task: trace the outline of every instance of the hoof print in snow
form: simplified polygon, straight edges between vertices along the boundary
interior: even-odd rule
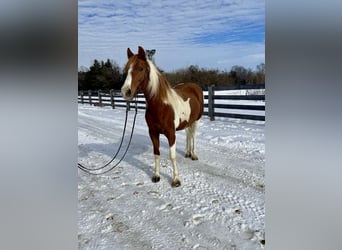
[[[172,187],[179,187],[181,184],[182,183],[178,180],[174,180],[173,182],[172,180]]]
[[[109,197],[105,200],[110,201],[115,199],[115,197],[111,197],[113,196]]]
[[[248,240],[252,239],[254,235],[254,231],[248,228],[246,228],[243,230],[242,231],[240,235],[242,239]]]
[[[153,176],[152,178],[152,182],[155,183],[159,182],[160,180],[160,176]]]
[[[241,214],[241,210],[237,209],[233,211],[237,214]]]
[[[129,229],[129,227],[123,223],[121,222],[116,222],[111,224],[113,232],[121,233]]]
[[[114,215],[110,213],[111,214],[106,215],[106,219],[107,221],[112,220],[114,220]]]
[[[194,225],[198,225],[203,222],[204,218],[204,215],[198,214],[192,216],[192,220]]]
[[[148,194],[152,194],[151,195],[155,194],[159,194],[159,192],[154,190],[150,190],[149,192],[148,190]]]
[[[240,209],[236,209],[233,211],[237,214],[241,214],[241,210]]]
[[[214,199],[210,202],[213,204],[218,204],[219,202],[219,200],[218,199]],[[222,207],[223,211],[225,210],[224,206],[223,209]]]
[[[190,226],[190,222],[188,221],[186,221],[182,224],[186,227],[189,227]]]
[[[163,210],[161,211],[166,210],[172,210],[173,209],[173,205],[169,203],[167,203],[159,207],[159,210]]]

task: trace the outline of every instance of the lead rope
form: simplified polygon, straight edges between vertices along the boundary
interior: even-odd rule
[[[107,173],[112,170],[119,165],[124,158],[127,152],[131,142],[133,135],[136,119],[138,108],[137,103],[137,95],[135,98],[135,113],[131,132],[128,144],[121,159],[114,165],[108,169],[98,173],[92,171],[96,171],[101,170],[105,168],[115,160],[116,158],[121,149],[125,134],[127,123],[128,113],[130,104],[127,105],[126,109],[126,113],[124,127],[122,137],[117,151],[110,161],[103,166],[96,168],[90,168],[86,167],[80,163],[78,163],[78,168],[83,171],[89,174],[94,175],[101,175]]]

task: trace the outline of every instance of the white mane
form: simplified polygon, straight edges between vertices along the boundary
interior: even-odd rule
[[[160,73],[156,67],[151,60],[147,60],[150,69],[149,76],[149,82],[147,87],[151,96],[155,96],[158,92],[159,82],[159,77]]]

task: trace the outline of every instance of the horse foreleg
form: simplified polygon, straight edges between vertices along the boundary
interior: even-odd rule
[[[150,137],[153,144],[154,154],[155,166],[154,170],[154,174],[152,177],[152,182],[154,182],[155,183],[160,181],[160,159],[159,142],[159,135],[158,133],[154,133],[150,131]]]
[[[152,177],[152,182],[154,182],[155,183],[160,181],[160,156],[155,154],[154,156],[155,160],[155,166],[154,175]]]
[[[172,187],[177,187],[181,185],[181,183],[179,179],[179,175],[176,160],[176,142],[173,142],[175,143],[171,146],[170,147],[170,158],[172,163],[173,169],[173,174]]]
[[[177,187],[181,185],[181,183],[179,179],[179,175],[176,160],[176,141],[175,130],[171,131],[169,131],[169,132],[166,136],[168,140],[170,149],[170,159],[172,163],[173,170],[172,187]]]

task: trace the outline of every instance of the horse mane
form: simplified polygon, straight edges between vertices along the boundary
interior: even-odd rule
[[[162,75],[151,60],[147,60],[148,65],[150,70],[149,73],[149,79],[148,86],[147,86],[150,97],[156,97],[158,96],[164,102],[166,102],[168,94],[168,93],[171,89],[171,87],[169,83],[166,78]]]

